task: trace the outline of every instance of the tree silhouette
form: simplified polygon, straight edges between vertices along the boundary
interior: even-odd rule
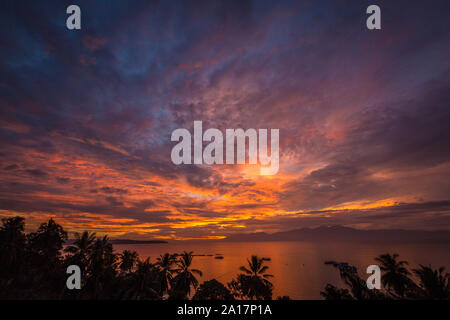
[[[199,286],[195,294],[192,299],[195,300],[233,300],[233,296],[229,290],[221,283],[215,279],[211,279],[213,280],[206,281]]]
[[[160,295],[162,296],[170,290],[170,284],[173,280],[173,274],[174,272],[173,267],[176,261],[175,256],[166,252],[164,255],[160,255],[157,259],[156,265],[157,265],[159,273],[159,280],[161,285],[160,288]]]
[[[138,260],[138,254],[136,251],[124,250],[120,256],[120,261],[121,259],[120,266],[120,270],[125,273],[128,273],[132,271],[134,267]]]
[[[334,299],[337,300],[346,300],[350,299],[359,300],[380,300],[386,298],[384,294],[379,290],[375,289],[368,289],[366,281],[359,276],[355,267],[347,264],[348,263],[340,263],[332,265],[339,270],[340,278],[349,289],[339,289],[333,285],[327,284],[324,291],[321,292],[321,294],[325,299],[330,300]]]
[[[409,277],[411,274],[406,267],[409,263],[405,261],[398,261],[399,254],[394,253],[393,255],[387,254],[383,254],[374,259],[381,264],[380,269],[384,272],[381,278],[383,285],[389,289],[393,289],[395,293],[396,293],[402,297],[404,297],[407,288],[411,286],[411,281]]]
[[[341,289],[336,287],[336,286],[329,284],[327,284],[324,291],[320,292],[321,296],[322,296],[327,300],[353,300],[353,298],[348,289]]]
[[[178,258],[177,263],[177,268],[175,269],[176,275],[173,280],[173,284],[171,292],[172,299],[183,299],[190,295],[191,291],[191,287],[195,289],[198,285],[198,281],[194,274],[202,276],[202,272],[197,269],[192,269],[191,267],[193,256],[193,252],[189,252],[184,251]]]
[[[28,271],[34,273],[33,281],[27,285],[33,286],[36,293],[41,292],[40,299],[56,299],[64,292],[64,266],[61,252],[64,243],[67,239],[67,234],[62,227],[51,218],[47,223],[42,223],[36,232],[28,234],[27,238],[28,246],[28,263],[32,263],[28,267]],[[59,287],[59,291],[53,289]]]
[[[67,239],[67,234],[59,224],[55,223],[53,219],[51,219],[46,223],[42,223],[36,232],[28,235],[28,239],[31,249],[37,254],[43,258],[42,260],[49,264],[54,264],[61,256],[61,250],[64,243]]]
[[[241,299],[263,299],[267,300],[272,298],[272,292],[273,284],[267,279],[274,276],[266,273],[269,267],[264,265],[266,259],[260,258],[253,254],[250,259],[247,259],[248,267],[242,266],[239,269],[244,272],[244,274],[240,274],[228,284],[228,286],[235,297]]]
[[[95,241],[95,233],[89,233],[87,230],[82,233],[75,232],[75,239],[72,245],[67,246],[64,251],[70,254],[68,257],[69,261],[69,264],[73,264],[78,265],[81,269],[84,274],[87,269],[89,261],[90,253],[91,255],[93,245]]]
[[[142,260],[138,259],[135,271],[130,273],[126,275],[126,284],[122,290],[122,298],[132,300],[156,300],[160,299],[158,292],[159,285],[157,282],[156,271],[154,265],[150,262],[150,258],[146,258],[148,259]]]
[[[0,298],[5,299],[12,298],[21,294],[27,285],[26,275],[29,270],[29,265],[26,261],[27,247],[26,236],[24,232],[25,221],[23,217],[2,218],[2,225],[0,228],[0,280]]]
[[[93,244],[88,267],[88,279],[86,285],[90,290],[94,299],[101,299],[106,297],[110,288],[113,286],[117,267],[117,256],[113,251],[112,245],[109,241],[107,235],[102,238],[97,238]]]
[[[412,270],[419,277],[420,281],[418,288],[418,295],[420,298],[431,299],[450,299],[450,274],[446,273],[444,267],[434,270],[430,267],[420,265],[420,268]]]
[[[268,270],[269,267],[264,265],[264,263],[265,259],[257,257],[256,255],[252,255],[250,260],[247,259],[248,264],[248,268],[244,267],[246,266],[242,266],[241,265],[240,270],[244,272],[248,275],[262,278],[263,282],[267,283],[271,283],[266,279],[273,277],[273,275],[264,273]]]
[[[9,272],[14,271],[15,267],[18,266],[23,259],[25,252],[26,240],[26,236],[24,232],[24,218],[20,217],[15,217],[11,218],[2,218],[2,225],[0,228],[0,261],[2,261],[0,267],[2,272]]]

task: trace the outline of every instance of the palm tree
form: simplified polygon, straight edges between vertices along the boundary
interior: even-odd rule
[[[177,298],[184,298],[190,295],[191,291],[191,286],[195,289],[198,285],[198,281],[194,274],[202,276],[202,272],[199,270],[190,268],[192,263],[193,256],[193,252],[189,252],[184,251],[179,257],[177,264],[177,268],[174,270],[177,274],[173,280],[174,286],[172,286],[172,297]]]
[[[87,231],[85,231],[81,234],[77,232],[75,234],[75,240],[72,245],[66,247],[64,251],[71,254],[74,262],[84,271],[86,270],[88,263],[89,257],[91,253],[95,239],[96,235],[95,233],[90,233]]]
[[[327,300],[353,300],[353,298],[348,289],[341,289],[336,287],[336,286],[329,284],[327,284],[324,291],[321,291],[320,294],[323,297]]]
[[[155,269],[154,265],[150,261],[150,257],[145,260],[138,259],[135,272],[132,272],[126,275],[127,284],[124,291],[122,296],[124,299],[141,300],[155,300],[160,298],[160,297],[157,291],[158,284],[156,280],[155,273]]]
[[[418,276],[420,280],[419,293],[419,298],[432,299],[450,299],[450,274],[444,272],[446,268],[442,267],[437,270],[433,270],[431,266],[427,267],[422,265],[421,264],[419,269],[414,269],[413,272]]]
[[[266,273],[266,272],[269,267],[264,265],[264,261],[268,260],[254,255],[249,259],[247,259],[248,267],[242,266],[239,269],[244,272],[244,274],[240,274],[228,284],[228,286],[235,297],[242,299],[272,299],[272,294],[273,286],[271,282],[266,279],[274,276]]]
[[[91,253],[89,257],[88,278],[88,282],[86,286],[90,288],[94,298],[101,298],[105,296],[105,294],[109,294],[110,285],[113,285],[116,276],[117,260],[117,254],[114,253],[112,245],[109,241],[108,237],[104,236],[103,238],[97,238],[92,247]]]
[[[259,278],[267,285],[273,285],[266,279],[273,277],[273,275],[265,273],[269,267],[264,265],[263,266],[265,259],[257,257],[256,255],[252,255],[250,261],[248,258],[247,260],[249,269],[244,266],[241,266],[239,270],[243,271],[246,275]]]
[[[406,290],[410,287],[412,283],[409,277],[411,274],[406,267],[409,263],[406,261],[397,261],[398,256],[395,252],[393,255],[387,254],[383,254],[374,259],[381,264],[380,268],[384,273],[381,278],[383,285],[389,289],[393,289],[400,297],[404,297]]]
[[[156,266],[157,265],[159,269],[159,276],[160,280],[161,288],[160,292],[161,296],[165,294],[164,293],[169,291],[169,286],[173,279],[173,275],[174,271],[172,268],[176,260],[175,259],[174,255],[168,254],[170,253],[166,253],[163,255],[159,255],[161,256],[157,258]]]
[[[127,273],[132,271],[136,263],[138,258],[138,254],[136,251],[124,250],[120,256],[121,261],[120,264],[120,270],[123,272]]]
[[[339,269],[340,277],[347,287],[349,288],[352,299],[361,300],[378,300],[385,299],[385,296],[378,290],[374,290],[368,289],[366,281],[358,275],[357,268],[353,266],[346,263],[340,263],[333,266]],[[345,290],[340,292],[344,294],[345,299],[349,298],[346,294]],[[330,291],[334,288],[329,287]],[[328,293],[333,294],[331,291]]]

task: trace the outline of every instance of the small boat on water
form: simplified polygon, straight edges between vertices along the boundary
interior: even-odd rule
[[[347,262],[344,262],[328,261],[323,262],[328,265],[332,265],[340,269],[347,269],[354,273],[357,273],[357,268],[348,264]]]

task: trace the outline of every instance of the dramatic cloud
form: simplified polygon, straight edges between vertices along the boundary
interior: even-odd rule
[[[65,4],[59,1],[33,3],[18,0],[0,12],[0,144],[0,216],[23,215],[31,227],[53,216],[70,231],[90,230],[119,237],[186,239],[195,238],[222,238],[235,233],[260,231],[273,232],[301,227],[338,224],[360,228],[450,229],[450,130],[450,59],[449,9],[447,1],[436,1],[425,8],[421,2],[411,1],[382,2],[382,30],[370,31],[365,27],[365,10],[371,2],[337,1],[270,1],[203,1],[197,2],[133,1],[133,6],[123,1],[88,1],[82,4],[82,29],[77,31],[65,29]],[[192,130],[194,120],[202,120],[204,128],[280,128],[280,170],[276,176],[260,176],[258,165],[174,165],[171,161],[171,132],[178,127]]]

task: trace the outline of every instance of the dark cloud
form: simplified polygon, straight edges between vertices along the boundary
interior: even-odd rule
[[[56,177],[57,182],[61,183],[62,184],[66,184],[70,182],[70,178],[66,177]]]
[[[128,191],[125,189],[110,187],[106,186],[99,189],[99,190],[105,193],[112,194],[126,194]]]
[[[381,32],[370,32],[365,28],[364,15],[368,2],[330,1],[317,2],[201,1],[193,3],[154,1],[116,1],[83,3],[83,28],[74,33],[64,27],[66,2],[33,2],[18,0],[0,11],[0,141],[1,145],[0,208],[29,215],[51,214],[101,230],[103,220],[113,232],[125,232],[119,226],[130,225],[129,234],[140,235],[132,230],[133,224],[156,224],[161,235],[201,237],[235,232],[234,224],[252,229],[277,230],[330,223],[375,228],[381,225],[432,228],[449,227],[447,206],[450,170],[450,107],[450,39],[448,2],[439,0],[428,6],[418,1],[383,2],[383,28]],[[258,176],[251,166],[175,166],[170,159],[172,131],[177,128],[192,130],[193,120],[202,120],[205,128],[280,128],[280,170],[277,176],[268,178]],[[348,211],[330,209],[338,206],[370,204],[386,200],[397,202],[396,206]],[[206,220],[211,224],[193,227],[173,228],[175,224],[192,224]]]
[[[27,173],[35,177],[42,178],[48,176],[47,172],[44,171],[40,169],[28,169],[24,171],[28,172]]]
[[[180,211],[183,212],[185,214],[191,215],[195,217],[205,217],[214,218],[221,217],[225,217],[230,213],[226,212],[219,212],[211,210],[203,209],[188,209],[184,208]]]
[[[3,169],[8,171],[17,169],[20,167],[16,164],[10,164],[12,165],[5,166]]]
[[[364,110],[360,113],[352,115],[352,123],[358,122],[342,143],[329,151],[328,160],[329,164],[322,168],[313,171],[304,178],[286,184],[286,191],[282,196],[286,205],[292,208],[313,209],[358,200],[376,200],[408,193],[415,189],[423,189],[427,173],[422,171],[448,163],[450,156],[450,133],[447,126],[450,121],[450,110],[447,106],[450,99],[450,78],[447,74],[444,78],[428,83],[410,99],[372,110]],[[442,181],[433,180],[434,185],[427,188],[440,189],[444,192],[433,191],[439,200],[446,197]],[[376,172],[389,172],[383,179],[377,179]],[[422,185],[416,185],[418,175],[423,175]],[[448,170],[443,167],[440,173],[447,174]],[[403,173],[402,182],[397,176]]]

